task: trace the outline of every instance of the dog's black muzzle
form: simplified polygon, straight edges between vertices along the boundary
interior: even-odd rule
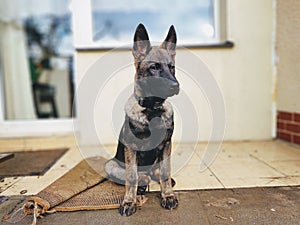
[[[142,78],[137,80],[136,83],[136,87],[139,91],[143,98],[148,97],[158,97],[164,99],[165,99],[174,95],[177,95],[179,92],[179,84],[177,80],[176,79],[172,79],[160,77],[144,77]]]

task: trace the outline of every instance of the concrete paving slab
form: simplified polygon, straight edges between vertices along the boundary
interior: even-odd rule
[[[38,220],[38,225],[71,225],[128,224],[132,225],[139,224],[168,224],[211,225],[219,225],[236,224],[241,225],[258,224],[283,225],[281,224],[300,225],[300,186],[296,187],[257,188],[224,189],[220,190],[178,191],[177,194],[179,201],[179,205],[177,209],[170,211],[161,208],[159,204],[159,192],[147,193],[148,200],[138,212],[130,217],[124,217],[120,216],[117,210],[83,211],[67,213],[55,213]],[[0,217],[2,218],[4,215],[21,206],[26,196],[9,196],[7,201],[0,205]],[[27,216],[25,220],[14,224],[31,224],[32,217]],[[8,225],[7,222],[1,221],[0,225]]]

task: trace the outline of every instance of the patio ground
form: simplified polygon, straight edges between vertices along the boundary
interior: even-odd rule
[[[214,152],[213,157],[209,157],[209,167],[200,171],[201,159],[209,154],[206,143],[194,144],[174,144],[172,159],[173,177],[177,182],[175,189],[179,199],[179,207],[172,211],[163,210],[159,205],[159,199],[158,184],[153,184],[150,188],[151,193],[147,194],[149,198],[145,205],[134,216],[127,218],[121,217],[116,210],[91,211],[66,213],[56,213],[39,220],[37,224],[156,224],[296,224],[300,224],[300,148],[278,141],[256,141],[254,142],[226,142],[222,144],[219,152]],[[77,164],[82,158],[97,155],[102,155],[108,158],[114,154],[115,145],[109,145],[102,148],[92,146],[90,147],[79,148],[72,137],[55,138],[0,140],[0,152],[27,150],[37,150],[64,147],[71,148],[44,176],[37,176],[13,178],[5,178],[0,184],[0,196],[6,196],[8,200],[0,205],[1,217],[20,205],[21,201],[25,199],[27,195],[34,195],[50,184]],[[31,224],[30,217],[27,222],[23,221],[18,224]],[[8,224],[2,221],[0,224]]]

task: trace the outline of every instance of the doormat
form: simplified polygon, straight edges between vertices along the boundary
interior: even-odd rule
[[[29,176],[39,176],[44,174],[53,166],[55,162],[67,152],[68,148],[61,148],[63,149],[44,150],[36,151],[32,151],[14,152],[14,157],[4,162],[0,163],[0,177],[6,177]]]
[[[125,191],[125,187],[114,183],[106,179],[106,175],[104,167],[107,160],[102,157],[92,157],[82,161],[67,173],[44,189],[36,195],[29,198],[22,207],[4,218],[8,223],[16,223],[24,219],[28,215],[33,215],[33,220],[32,224],[37,224],[37,218],[48,213],[61,212],[67,212],[83,210],[93,210],[118,208],[123,200],[123,198]]]

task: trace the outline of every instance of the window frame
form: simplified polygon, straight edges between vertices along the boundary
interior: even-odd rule
[[[132,46],[102,46],[98,43],[93,40],[93,32],[92,13],[91,0],[86,0],[84,5],[81,0],[72,0],[70,7],[72,12],[74,41],[75,47],[77,51],[83,50],[112,49],[118,47],[128,49]],[[215,36],[214,40],[209,42],[186,44],[180,44],[179,42],[179,47],[192,47],[190,48],[199,47],[205,47],[203,48],[212,47],[233,47],[233,43],[228,41],[227,40],[227,0],[213,0],[214,8],[214,18]]]

